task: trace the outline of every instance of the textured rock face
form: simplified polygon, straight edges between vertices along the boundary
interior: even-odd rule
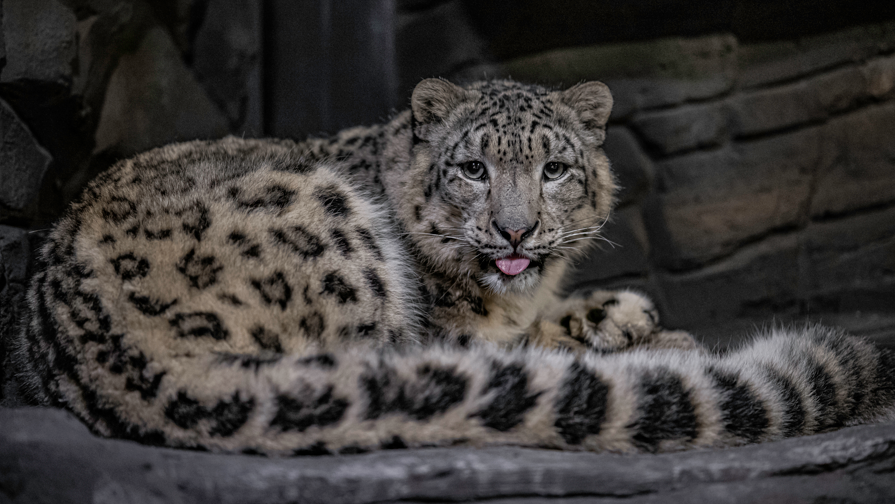
[[[228,132],[226,118],[210,99],[190,71],[183,66],[173,41],[160,26],[148,30],[135,52],[121,57],[108,85],[96,134],[97,152],[111,151],[120,157],[175,141],[183,141],[202,137],[213,138],[224,136]]]
[[[658,455],[625,455],[559,452],[516,448],[397,450],[357,455],[268,459],[251,456],[223,456],[141,446],[134,443],[97,439],[67,413],[43,409],[0,410],[0,494],[10,502],[193,502],[197,503],[380,502],[621,502],[646,503],[737,502],[775,503],[884,502],[895,493],[895,424],[884,424],[849,428],[833,433],[733,449],[698,451]]]
[[[0,99],[0,147],[0,179],[5,180],[0,186],[0,203],[16,210],[21,210],[30,202],[36,198],[42,181],[52,159],[49,154],[33,137],[25,125],[4,100]]]
[[[68,83],[72,78],[72,63],[76,57],[76,18],[73,12],[55,0],[4,0],[2,7],[2,15],[6,63],[0,74],[0,82],[29,81],[44,81],[54,83]]]
[[[0,308],[0,367],[0,407],[18,405],[21,401],[13,374],[14,370],[8,361],[9,353],[7,346],[8,337],[16,331],[26,290],[28,260],[31,252],[27,233],[21,229],[0,225]]]

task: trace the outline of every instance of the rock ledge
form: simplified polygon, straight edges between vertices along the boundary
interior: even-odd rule
[[[632,503],[717,502],[883,502],[895,495],[895,423],[854,427],[826,434],[724,450],[709,450],[657,455],[626,455],[559,452],[508,447],[483,449],[459,448],[387,451],[356,455],[269,459],[255,456],[221,455],[142,446],[131,442],[97,438],[68,413],[50,408],[0,409],[0,502],[254,503],[325,502],[447,502],[451,501],[526,502],[628,502]]]

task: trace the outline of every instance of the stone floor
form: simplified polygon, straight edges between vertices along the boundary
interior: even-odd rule
[[[724,450],[704,450],[656,455],[630,455],[575,453],[515,448],[449,448],[387,451],[364,454],[277,459],[240,455],[221,455],[143,446],[136,443],[97,438],[67,412],[41,408],[7,408],[0,411],[0,503],[65,502],[120,503],[283,503],[471,502],[720,503],[730,502],[813,503],[892,502],[895,497],[895,423],[853,427],[826,434]]]

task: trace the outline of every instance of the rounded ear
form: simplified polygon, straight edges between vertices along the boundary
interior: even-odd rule
[[[576,111],[580,119],[588,129],[597,130],[604,129],[611,112],[613,101],[609,88],[603,83],[596,81],[591,81],[579,84],[561,93],[561,101]]]
[[[466,90],[443,79],[430,78],[422,81],[414,88],[411,100],[411,108],[415,119],[419,122],[425,124],[445,119],[448,115],[466,96]]]

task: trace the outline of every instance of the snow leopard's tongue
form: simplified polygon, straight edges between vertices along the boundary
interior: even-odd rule
[[[516,254],[513,254],[504,258],[496,260],[496,264],[499,270],[508,275],[513,276],[518,274],[525,270],[530,265],[530,260]]]

